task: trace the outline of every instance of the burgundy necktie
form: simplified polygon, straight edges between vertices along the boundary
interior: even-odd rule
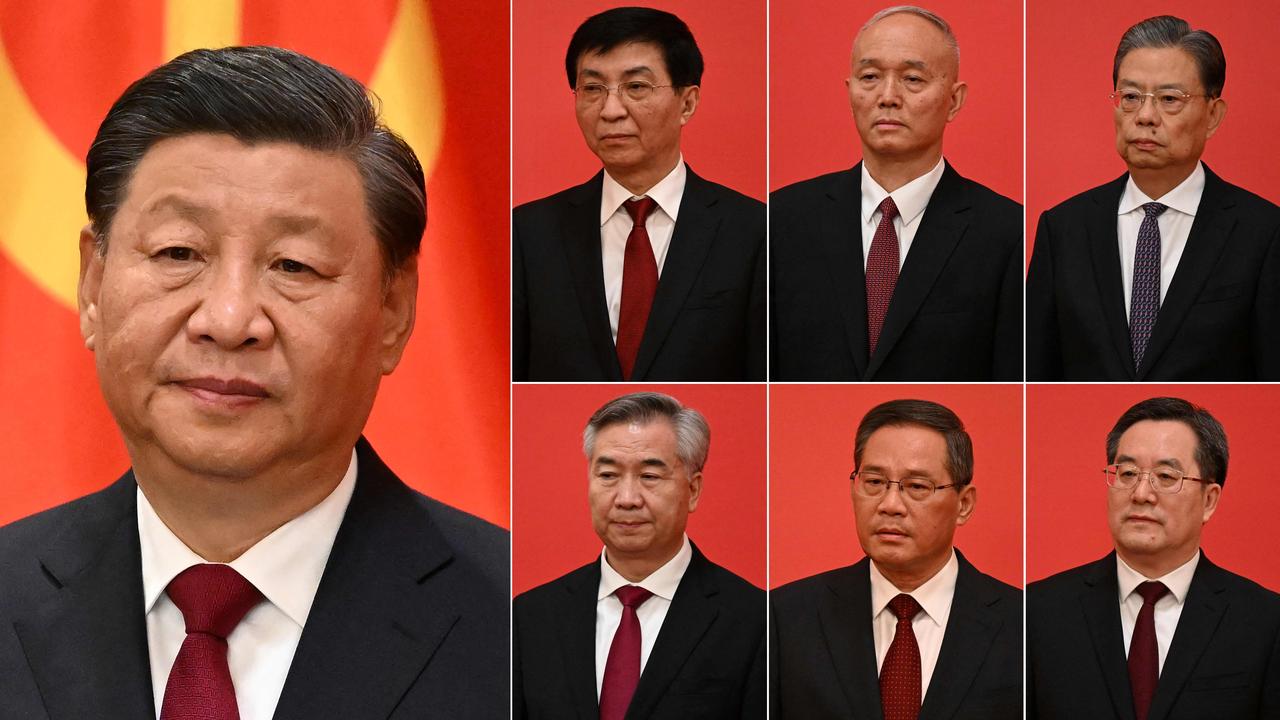
[[[1143,605],[1138,614],[1132,635],[1128,658],[1128,667],[1135,711],[1136,720],[1146,720],[1157,685],[1159,672],[1158,649],[1154,620],[1154,606],[1159,599],[1170,591],[1162,582],[1146,581],[1137,586],[1136,591],[1143,599]]]
[[[624,254],[622,290],[616,344],[616,349],[624,380],[630,380],[658,283],[658,270],[645,222],[649,214],[657,205],[652,198],[644,197],[637,200],[628,200],[623,204],[634,224],[628,236]]]
[[[623,720],[635,691],[640,676],[641,630],[636,609],[652,596],[651,592],[641,587],[628,585],[616,589],[615,594],[623,606],[622,617],[612,641],[606,663],[600,697],[600,720]]]
[[[1160,203],[1152,202],[1142,205],[1145,215],[1140,225],[1135,251],[1130,308],[1130,328],[1132,352],[1135,370],[1140,367],[1147,346],[1160,308],[1161,265],[1161,238],[1157,219],[1168,207]]]
[[[899,274],[899,249],[898,238],[892,222],[899,212],[892,198],[887,196],[879,206],[881,216],[867,257],[866,276],[867,319],[869,356],[874,353]]]
[[[239,720],[238,706],[227,660],[227,638],[247,613],[264,598],[256,588],[228,565],[202,564],[190,567],[172,580],[167,588],[167,595],[183,614],[187,634],[168,677],[160,715],[160,720]]]
[[[922,673],[920,651],[912,626],[912,619],[923,609],[914,598],[906,594],[899,594],[891,600],[888,606],[897,619],[895,634],[881,667],[880,688],[884,720],[917,720],[921,705]]]

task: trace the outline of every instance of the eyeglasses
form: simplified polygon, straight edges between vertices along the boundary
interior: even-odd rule
[[[1182,111],[1191,99],[1199,97],[1209,98],[1209,95],[1191,95],[1176,89],[1166,89],[1155,92],[1141,92],[1131,89],[1117,91],[1109,94],[1113,105],[1126,113],[1132,113],[1138,111],[1146,102],[1147,98],[1151,98],[1156,108],[1166,115],[1173,115]]]
[[[908,478],[898,481],[891,480],[883,475],[859,471],[854,471],[850,476],[850,480],[855,482],[854,486],[856,491],[865,497],[875,498],[886,494],[890,485],[895,484],[899,486],[900,492],[910,499],[917,502],[923,502],[929,499],[938,490],[955,487],[955,483],[940,485],[924,478]]]
[[[1103,470],[1106,482],[1109,487],[1125,490],[1132,490],[1145,477],[1155,492],[1163,494],[1174,494],[1181,491],[1184,480],[1191,480],[1203,483],[1210,482],[1205,479],[1186,475],[1176,469],[1166,466],[1161,466],[1147,470],[1142,469],[1131,463],[1107,465]]]
[[[627,81],[613,87],[600,83],[587,83],[574,88],[574,94],[580,104],[591,105],[604,102],[609,95],[616,91],[620,99],[624,99],[633,102],[642,102],[648,99],[657,88],[675,87],[671,85],[656,85],[643,81]]]

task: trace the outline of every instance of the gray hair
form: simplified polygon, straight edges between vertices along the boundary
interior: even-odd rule
[[[676,436],[677,456],[688,469],[690,476],[701,471],[708,457],[710,440],[710,428],[704,417],[696,410],[685,407],[677,400],[669,395],[653,392],[639,392],[622,396],[609,401],[592,415],[583,432],[583,449],[588,461],[593,456],[596,437],[599,431],[606,427],[619,424],[635,424],[644,426],[660,419],[670,422]]]
[[[1117,48],[1113,65],[1113,87],[1117,84],[1119,68],[1124,57],[1131,51],[1142,48],[1174,48],[1182,50],[1192,57],[1196,64],[1205,93],[1210,98],[1219,98],[1225,84],[1226,62],[1224,52],[1218,40],[1206,30],[1193,30],[1185,20],[1172,16],[1164,15],[1146,19],[1130,27],[1123,35]]]
[[[948,45],[953,52],[958,66],[960,55],[958,42],[949,24],[940,16],[930,11],[920,7],[911,5],[899,5],[882,9],[874,14],[859,30],[859,34],[866,29],[889,16],[897,14],[911,14],[923,18],[939,29],[944,35]]]

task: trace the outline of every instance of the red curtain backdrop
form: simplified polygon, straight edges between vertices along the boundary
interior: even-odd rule
[[[764,385],[645,385],[516,385],[513,389],[513,594],[517,594],[558,577],[597,558],[603,546],[592,530],[588,501],[588,466],[582,450],[582,431],[593,412],[614,397],[641,390],[664,392],[704,414],[711,429],[711,442],[699,507],[689,518],[687,534],[710,559],[763,588],[766,582],[766,394]]]
[[[770,5],[770,190],[811,177],[852,167],[862,154],[844,82],[850,74],[850,56],[855,35],[871,15],[894,2],[849,2],[842,0],[774,0]],[[969,84],[966,105],[945,132],[944,154],[960,174],[981,183],[1006,196],[1021,201],[1023,196],[1023,102],[1023,20],[1021,0],[995,0],[988,2],[938,0],[924,5],[950,23],[961,50],[960,78]]]
[[[1022,540],[1022,385],[773,385],[770,389],[770,587],[776,587],[797,579],[854,563],[863,556],[857,538],[848,477],[852,469],[855,431],[863,415],[878,403],[895,399],[922,399],[941,403],[959,415],[973,441],[975,462],[973,485],[978,491],[976,508],[968,523],[956,530],[955,545],[980,570],[1010,584],[1021,586],[1023,561]]]
[[[0,149],[0,398],[0,460],[7,470],[0,484],[0,524],[105,486],[127,468],[128,460],[117,430],[101,399],[91,354],[83,348],[74,307],[77,231],[83,224],[83,159],[101,118],[126,85],[180,50],[173,29],[186,13],[186,28],[223,44],[273,44],[292,48],[335,66],[379,91],[392,126],[409,137],[429,140],[414,147],[428,166],[429,221],[420,262],[421,281],[416,330],[399,370],[385,380],[366,433],[385,460],[412,486],[499,524],[508,525],[509,319],[507,56],[508,4],[497,0],[458,3],[411,0],[352,3],[341,0],[282,0],[214,3],[154,0],[114,2],[0,0]],[[202,12],[227,25],[222,32],[200,25]]]
[[[1027,532],[1027,578],[1029,582],[1101,558],[1113,548],[1106,515],[1106,487],[1101,470],[1107,463],[1104,438],[1124,411],[1143,399],[1164,396],[1179,397],[1207,408],[1223,425],[1229,438],[1230,456],[1227,479],[1216,513],[1202,531],[1202,549],[1213,562],[1280,592],[1280,566],[1275,562],[1273,510],[1280,496],[1275,480],[1273,451],[1280,428],[1275,409],[1280,406],[1280,385],[1031,385],[1027,391]]]
[[[1171,14],[1187,20],[1192,27],[1210,31],[1222,43],[1227,60],[1227,78],[1223,96],[1229,105],[1226,119],[1208,143],[1202,160],[1224,179],[1275,202],[1280,202],[1280,165],[1270,161],[1280,150],[1275,140],[1275,117],[1280,108],[1280,97],[1264,89],[1273,85],[1275,29],[1280,23],[1280,5],[1272,3],[1208,3],[1189,0],[1118,2],[1111,0],[1082,0],[1074,2],[1027,2],[1027,258],[1041,213],[1070,197],[1121,176],[1126,166],[1115,151],[1114,110],[1109,101],[1114,53],[1124,31],[1137,22],[1156,15]]]
[[[683,132],[682,148],[686,162],[701,176],[763,201],[765,197],[766,149],[766,21],[764,0],[665,0],[643,4],[676,14],[690,27],[705,59],[700,105]],[[598,160],[587,148],[576,123],[573,97],[565,76],[564,57],[573,32],[587,17],[618,5],[597,0],[516,0],[513,4],[514,27],[511,81],[513,105],[513,203],[521,204],[585,182],[601,168]]]

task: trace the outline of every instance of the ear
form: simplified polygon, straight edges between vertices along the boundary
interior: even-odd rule
[[[1222,490],[1222,486],[1217,483],[1208,483],[1204,493],[1204,507],[1202,517],[1202,523],[1207,523],[1215,512],[1219,501]]]
[[[967,83],[959,81],[952,86],[951,95],[951,105],[947,119],[948,122],[952,121],[956,116],[964,105],[967,94]]]
[[[90,224],[81,228],[79,240],[80,266],[77,293],[80,329],[86,348],[92,352],[95,348],[99,318],[98,299],[105,263],[105,248],[101,249],[98,237],[93,231]]]
[[[382,312],[382,371],[384,375],[389,374],[397,367],[415,325],[418,273],[417,258],[407,261],[402,268],[394,271],[385,291]]]
[[[688,509],[690,513],[695,511],[699,502],[702,485],[702,472],[697,472],[689,479],[690,489],[690,495]]]
[[[1227,110],[1227,104],[1225,100],[1221,98],[1216,98],[1210,101],[1209,108],[1209,123],[1206,138],[1213,136],[1217,129],[1225,118]]]
[[[682,90],[681,105],[681,125],[686,124],[694,114],[699,103],[700,97],[700,87],[696,85],[691,85]]]
[[[976,508],[977,492],[977,488],[970,483],[959,492],[959,508],[957,518],[957,525],[964,525],[968,520]]]

